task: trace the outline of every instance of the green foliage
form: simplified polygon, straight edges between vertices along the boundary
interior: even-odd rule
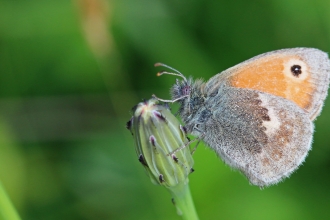
[[[152,185],[137,158],[131,133],[125,129],[125,123],[131,118],[130,109],[144,98],[149,99],[153,93],[162,98],[169,98],[168,90],[175,81],[174,77],[166,76],[156,77],[157,69],[152,66],[157,62],[162,62],[180,70],[184,75],[208,79],[215,74],[229,67],[261,53],[282,48],[301,47],[313,47],[330,52],[330,2],[326,0],[217,1],[131,0],[109,0],[95,12],[107,14],[100,18],[105,24],[106,32],[102,34],[102,22],[93,23],[96,15],[85,10],[93,7],[83,1],[0,0],[0,179],[22,219],[122,219],[180,219],[170,201],[170,196],[163,188]],[[195,172],[189,176],[191,191],[200,219],[324,219],[330,215],[330,177],[329,173],[330,157],[330,98],[328,98],[322,113],[316,122],[313,149],[302,167],[288,179],[277,185],[263,190],[249,185],[244,177],[223,164],[213,152],[200,145],[194,155]]]

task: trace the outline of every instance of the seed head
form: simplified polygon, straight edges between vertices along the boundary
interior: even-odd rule
[[[127,127],[132,133],[135,143],[138,159],[147,172],[153,183],[163,185],[167,187],[174,187],[181,183],[186,184],[188,183],[188,176],[192,169],[193,163],[192,155],[188,146],[174,153],[171,153],[188,143],[184,127],[180,125],[180,124],[176,117],[172,114],[167,106],[160,105],[156,99],[152,99],[140,103],[135,107],[133,109],[133,116],[127,124]]]

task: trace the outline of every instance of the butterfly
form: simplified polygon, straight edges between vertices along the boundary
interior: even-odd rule
[[[320,113],[327,95],[330,75],[330,61],[326,53],[314,48],[295,48],[273,51],[259,55],[226,70],[214,76],[206,82],[186,77],[178,71],[164,64],[158,63],[154,66],[161,66],[169,68],[175,72],[160,71],[157,75],[169,74],[179,76],[183,80],[177,80],[171,89],[172,100],[159,100],[167,102],[178,102],[180,106],[178,111],[188,133],[196,136],[217,153],[226,164],[242,172],[248,179],[251,184],[263,187],[278,183],[295,171],[304,161],[311,147],[314,128],[313,122]]]

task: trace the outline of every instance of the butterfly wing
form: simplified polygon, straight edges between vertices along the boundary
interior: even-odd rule
[[[201,129],[205,131],[204,141],[217,152],[220,157],[228,164],[244,173],[252,184],[260,186],[265,186],[277,183],[292,173],[304,160],[311,146],[313,130],[313,125],[307,113],[303,110],[299,108],[292,102],[286,99],[262,92],[246,89],[223,86],[219,90],[220,97],[214,96],[207,108],[212,110],[213,114],[205,123]]]
[[[329,84],[330,70],[330,62],[327,54],[317,49],[309,48],[296,48],[292,49],[285,49],[271,52],[260,55],[239,64],[216,75],[207,82],[205,89],[205,93],[210,94],[216,90],[224,81],[230,86],[237,88],[245,88],[260,91],[282,97],[292,101],[306,112],[312,121],[319,115],[326,97]]]

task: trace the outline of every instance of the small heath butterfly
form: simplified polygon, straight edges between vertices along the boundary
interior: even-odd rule
[[[309,48],[292,48],[279,50],[262,54],[228,69],[214,76],[206,82],[185,78],[179,71],[158,62],[155,66],[163,66],[171,69],[177,73],[161,72],[157,75],[168,74],[179,76],[184,80],[177,80],[171,90],[172,100],[159,100],[163,101],[176,102],[180,103],[179,114],[185,124],[187,132],[196,136],[214,150],[223,160],[228,165],[239,170],[247,177],[251,184],[263,187],[275,184],[287,177],[301,165],[311,148],[314,127],[313,122],[320,113],[328,90],[330,74],[330,63],[327,54],[317,49]]]

